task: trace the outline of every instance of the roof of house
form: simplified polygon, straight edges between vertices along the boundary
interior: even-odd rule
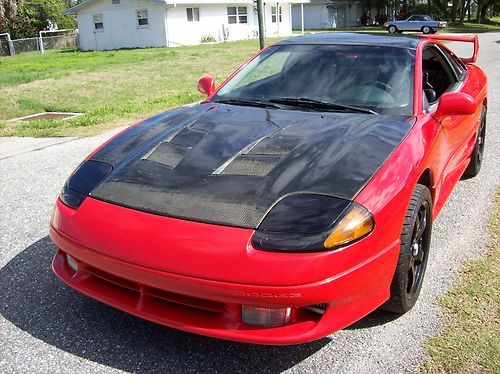
[[[86,7],[97,1],[98,0],[86,0],[82,2],[70,8],[69,8],[63,12],[64,15],[75,14],[81,9]],[[153,0],[154,2],[161,3],[165,3],[168,1],[166,0]]]
[[[415,49],[421,38],[416,36],[398,35],[385,34],[355,33],[331,32],[325,33],[307,34],[282,40],[276,43],[277,45],[290,44],[350,44],[381,46],[390,46],[407,48],[411,49]]]
[[[255,0],[150,0],[157,3],[161,3],[173,5],[188,4],[192,5],[193,4],[253,4]],[[82,9],[100,0],[86,0],[68,9],[63,12],[64,15],[75,14]],[[293,4],[308,3],[311,1],[309,0],[282,0],[281,3],[291,3]]]

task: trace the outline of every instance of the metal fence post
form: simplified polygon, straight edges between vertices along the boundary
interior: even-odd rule
[[[15,54],[14,46],[9,33],[0,33],[0,36],[6,36],[7,38],[7,44],[9,51],[9,55],[11,55],[11,56]]]
[[[10,40],[10,35],[8,35],[9,52],[11,56],[14,56],[15,54],[14,44],[13,43],[11,39]]]
[[[40,31],[39,34],[39,43],[40,53],[43,54],[44,54],[44,49],[43,45],[42,32],[44,31]]]

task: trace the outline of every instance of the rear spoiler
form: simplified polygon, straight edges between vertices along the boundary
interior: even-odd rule
[[[426,35],[423,37],[427,39],[442,40],[474,43],[474,49],[472,57],[468,58],[459,58],[465,63],[475,63],[477,60],[479,48],[479,43],[477,35],[470,36],[460,35],[438,34],[433,35]]]

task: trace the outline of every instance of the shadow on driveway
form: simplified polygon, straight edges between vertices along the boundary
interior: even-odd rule
[[[34,337],[58,348],[83,358],[125,371],[142,372],[280,372],[297,364],[328,344],[329,339],[325,338],[315,342],[298,346],[285,346],[277,347],[250,345],[213,339],[170,329],[129,315],[79,294],[57,280],[51,269],[51,261],[55,251],[55,247],[48,236],[34,243],[10,261],[0,272],[1,305],[0,312],[5,318]]]
[[[6,319],[38,339],[72,354],[104,365],[131,372],[238,372],[280,372],[296,365],[328,344],[331,339],[325,338],[311,343],[295,346],[259,346],[219,340],[186,333],[148,322],[107,306],[74,291],[57,280],[51,269],[51,261],[56,248],[47,235],[25,249],[0,270],[0,289],[2,290],[0,312]],[[362,329],[392,321],[396,317],[376,311],[347,329]]]

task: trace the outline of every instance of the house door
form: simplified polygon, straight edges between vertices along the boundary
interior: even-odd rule
[[[329,23],[331,28],[336,28],[345,27],[346,25],[346,8],[344,7],[329,7],[328,10],[329,19]]]

